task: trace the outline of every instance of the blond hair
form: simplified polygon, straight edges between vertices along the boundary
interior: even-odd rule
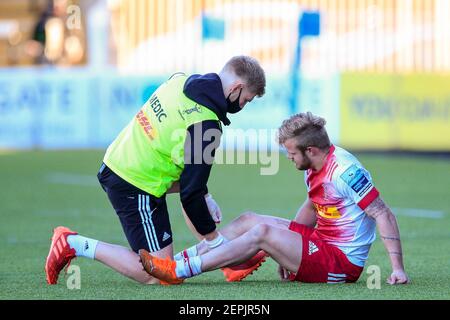
[[[257,60],[251,57],[247,56],[235,56],[230,59],[224,66],[223,70],[231,70],[240,78],[245,81],[251,92],[255,94],[259,97],[262,97],[265,93],[266,80],[264,71]]]
[[[303,152],[308,147],[316,147],[322,150],[328,149],[331,145],[328,135],[325,128],[326,120],[318,116],[313,115],[310,111],[306,113],[299,113],[292,116],[288,119],[284,120],[278,131],[278,140],[279,144],[284,144],[288,139],[295,138],[297,143],[297,148]]]

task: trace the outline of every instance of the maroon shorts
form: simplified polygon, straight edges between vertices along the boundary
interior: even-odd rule
[[[291,276],[291,280],[312,283],[335,283],[356,282],[364,268],[351,263],[346,256],[340,249],[321,240],[317,235],[314,228],[310,228],[304,225],[292,221],[289,227],[289,229],[302,235],[302,259],[297,274]]]

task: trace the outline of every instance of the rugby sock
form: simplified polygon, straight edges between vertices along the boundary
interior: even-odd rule
[[[181,260],[185,258],[186,257],[194,257],[198,255],[197,245],[195,245],[178,253],[174,256],[174,260]],[[223,236],[223,235],[219,233],[219,236],[212,240],[211,241],[203,240],[207,245],[209,249],[212,249],[217,247],[229,241]]]
[[[95,257],[95,252],[98,242],[98,240],[92,239],[79,235],[70,235],[67,237],[67,241],[71,248],[75,249],[76,255],[78,257],[84,257],[92,259],[96,258]]]
[[[181,260],[185,258],[186,257],[193,257],[197,256],[197,245],[195,245],[178,253],[174,256],[174,260]]]
[[[197,256],[193,257],[187,257],[181,260],[177,260],[176,263],[176,267],[175,271],[178,278],[189,278],[199,274],[202,273],[201,268],[201,260],[200,256]]]

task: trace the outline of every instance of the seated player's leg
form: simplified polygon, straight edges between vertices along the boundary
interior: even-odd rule
[[[211,271],[227,265],[239,264],[251,258],[261,250],[263,250],[272,256],[278,263],[291,272],[297,271],[302,259],[302,236],[298,233],[292,231],[288,229],[266,224],[258,224],[247,232],[225,244],[203,255],[176,261],[171,261],[155,258],[143,250],[139,251],[145,270],[151,274],[169,283],[179,283],[185,278],[194,276],[206,271]]]
[[[253,227],[258,224],[262,223],[270,225],[276,226],[283,229],[288,229],[290,221],[286,219],[267,215],[262,215],[249,211],[243,213],[218,231],[222,234],[226,240],[225,242],[236,238],[248,231]],[[196,254],[192,254],[188,256],[202,255],[209,251],[208,247],[204,241],[200,241],[195,247],[195,250],[191,249]],[[192,224],[187,216],[185,216],[186,222]],[[198,236],[199,240],[203,237]]]
[[[279,227],[273,224],[268,224],[260,223],[255,226],[246,233],[224,245],[201,256],[202,260],[202,271],[210,271],[225,266],[238,264],[243,262],[254,256],[259,250],[263,250],[285,268],[293,272],[297,271],[301,261],[302,239],[301,235],[289,230],[283,225]],[[277,220],[270,220],[278,224]]]
[[[259,223],[263,223],[285,229],[287,230],[290,222],[289,220],[277,217],[257,214],[249,211],[242,214],[219,231],[224,238],[223,244],[243,234]],[[241,281],[248,275],[257,270],[266,259],[266,255],[262,250],[243,263],[222,268],[225,277],[228,282]],[[175,256],[175,260],[179,260],[204,254],[212,249],[208,247],[205,241],[202,241],[197,244],[180,252]],[[184,212],[186,222],[192,224]]]
[[[254,255],[260,250],[264,250],[284,268],[293,274],[289,279],[303,282],[320,283],[345,283],[357,281],[364,267],[353,265],[340,249],[323,241],[314,234],[314,229],[294,222],[289,225],[289,230],[266,224],[259,224],[239,237],[203,255],[180,261],[173,261],[169,263],[158,258],[144,257],[143,262],[146,271],[171,283],[179,283],[185,278],[191,277],[206,271],[211,271],[226,265],[241,263]]]
[[[241,235],[249,230],[257,224],[262,223],[275,226],[282,229],[288,229],[290,221],[289,220],[277,217],[265,215],[261,215],[251,212],[246,212],[232,222],[230,227],[223,231],[224,233],[229,235],[233,239]],[[222,268],[225,277],[228,282],[233,282],[240,281],[258,269],[266,259],[267,253],[260,249],[255,255],[245,262],[240,264],[227,266]]]
[[[259,214],[249,211],[242,214],[227,225],[223,227],[220,231],[227,239],[231,240],[236,238],[247,232],[255,226],[259,224],[265,224],[274,226],[278,227],[282,229],[288,229],[290,222],[290,220],[273,216]]]

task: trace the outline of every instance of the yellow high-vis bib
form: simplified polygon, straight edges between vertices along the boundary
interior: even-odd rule
[[[170,79],[160,86],[131,121],[120,133],[108,148],[104,157],[104,163],[123,179],[138,188],[157,197],[164,195],[174,182],[178,181],[184,167],[184,145],[186,138],[187,128],[196,123],[208,120],[214,120],[219,121],[217,115],[211,110],[186,97],[182,91],[187,78],[184,74]]]

